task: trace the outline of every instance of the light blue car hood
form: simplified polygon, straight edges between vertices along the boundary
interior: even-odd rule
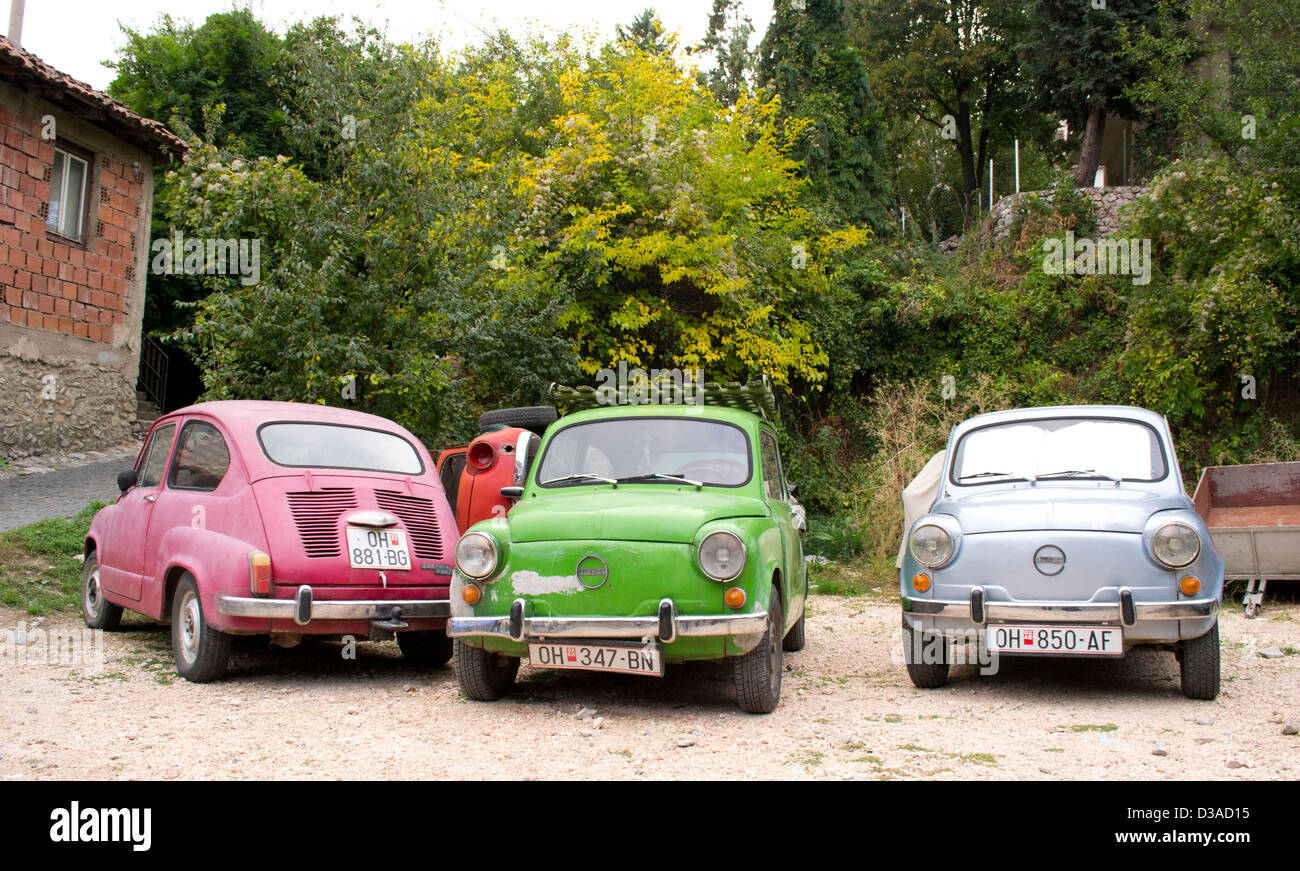
[[[964,534],[1033,530],[1086,530],[1112,532],[1142,533],[1147,520],[1154,512],[1172,509],[1191,509],[1191,503],[1185,496],[1165,494],[1136,488],[1127,482],[1118,487],[1105,481],[1102,486],[1089,485],[1053,486],[1041,484],[1033,487],[1023,486],[1016,489],[999,488],[986,492],[977,491],[938,500],[930,511],[936,514],[948,514],[956,518]]]

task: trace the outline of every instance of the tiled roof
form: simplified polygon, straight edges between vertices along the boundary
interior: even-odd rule
[[[160,122],[137,114],[120,102],[76,79],[55,69],[35,55],[0,36],[0,80],[33,94],[67,111],[71,114],[110,132],[119,138],[146,151],[162,161],[170,161],[184,152],[186,145]]]

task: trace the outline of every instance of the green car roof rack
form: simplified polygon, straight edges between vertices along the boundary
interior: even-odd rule
[[[689,389],[673,379],[663,379],[657,386],[652,382],[647,390],[638,390],[636,386],[602,387],[600,391],[590,386],[570,387],[553,383],[549,387],[550,396],[556,403],[565,405],[569,411],[592,409],[604,406],[617,407],[628,405],[667,404],[691,404],[695,403],[694,384]],[[706,382],[702,385],[703,405],[732,408],[748,412],[774,423],[777,416],[775,399],[768,377],[764,376],[744,384],[737,382]],[[643,393],[648,393],[651,399],[646,402]],[[634,395],[629,402],[629,391]]]

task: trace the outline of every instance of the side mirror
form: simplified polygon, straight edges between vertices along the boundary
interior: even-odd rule
[[[119,490],[124,493],[136,484],[138,479],[138,472],[134,469],[119,472],[116,479]]]
[[[524,490],[523,486],[508,486],[500,488],[500,495],[510,499],[517,500],[522,497]]]

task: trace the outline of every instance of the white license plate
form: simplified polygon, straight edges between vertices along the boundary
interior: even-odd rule
[[[1123,639],[1121,627],[1107,626],[995,624],[985,627],[985,648],[990,652],[1017,654],[1102,656],[1123,656]]]
[[[641,675],[664,676],[662,649],[656,644],[603,645],[552,643],[529,643],[529,662],[536,667],[616,672]]]
[[[347,541],[351,568],[409,570],[411,565],[406,534],[403,530],[347,527]]]

